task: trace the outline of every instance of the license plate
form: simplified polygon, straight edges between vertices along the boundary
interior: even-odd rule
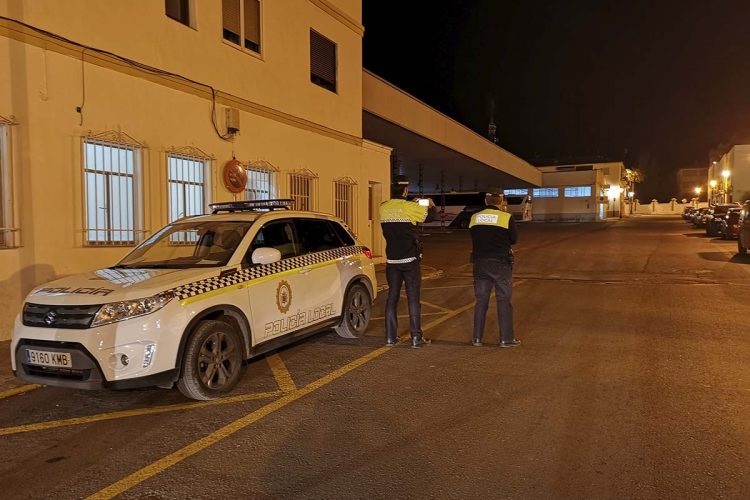
[[[26,362],[29,364],[47,366],[53,367],[72,368],[72,358],[70,353],[62,352],[51,352],[26,349],[25,354]]]

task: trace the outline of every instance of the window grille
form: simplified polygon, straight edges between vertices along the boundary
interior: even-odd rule
[[[289,188],[290,198],[295,201],[295,209],[308,211],[317,209],[317,175],[309,171],[304,171],[289,173]]]
[[[591,186],[576,186],[572,187],[564,187],[564,197],[589,197],[592,195],[592,191]]]
[[[190,5],[190,0],[165,0],[165,12],[168,17],[177,21],[186,26],[191,26]]]
[[[15,226],[13,207],[13,179],[11,167],[11,143],[10,139],[11,135],[11,127],[15,122],[12,116],[8,119],[0,116],[0,249],[5,248],[16,248],[20,246],[20,232],[19,228]]]
[[[559,188],[534,188],[533,191],[533,198],[555,198],[559,197]]]
[[[110,132],[96,136],[86,136],[83,141],[83,151],[85,215],[85,242],[90,245],[133,245],[142,232],[138,229],[140,213],[140,194],[138,185],[140,174],[141,145],[121,133]]]
[[[526,189],[507,189],[503,191],[505,195],[513,195],[518,196],[516,195],[524,196],[528,195],[528,190]]]
[[[334,180],[334,207],[335,215],[343,220],[352,231],[356,233],[357,211],[357,184],[352,178],[343,178]]]
[[[277,169],[270,163],[263,161],[249,163],[246,167],[247,179],[245,194],[245,200],[265,200],[274,198],[276,191],[276,179]]]
[[[336,44],[331,40],[312,30],[310,32],[310,54],[311,82],[316,84],[333,92],[337,90],[336,74],[337,70],[336,51]]]
[[[261,11],[260,0],[222,0],[223,38],[228,41],[254,52],[260,53],[261,43]]]
[[[206,161],[198,158],[168,154],[169,218],[169,223],[181,218],[205,213],[206,201],[206,184],[205,180],[206,166]]]

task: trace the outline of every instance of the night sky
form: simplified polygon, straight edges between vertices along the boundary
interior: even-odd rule
[[[639,188],[639,198],[667,200],[676,194],[675,170],[682,167],[707,166],[712,150],[726,151],[729,144],[750,143],[750,1],[670,1],[535,1],[471,0],[420,1],[364,0],[364,67],[485,136],[493,99],[499,145],[534,164],[624,160],[628,167],[644,170],[646,180]]]

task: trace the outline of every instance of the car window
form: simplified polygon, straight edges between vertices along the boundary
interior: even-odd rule
[[[338,236],[343,246],[348,246],[355,245],[355,240],[351,235],[342,225],[337,222],[333,221],[329,221],[329,223],[332,227],[334,231]]]
[[[292,257],[299,254],[299,250],[295,234],[294,224],[288,220],[271,222],[265,225],[256,235],[249,249],[245,260],[250,262],[252,253],[256,248],[267,247],[274,248],[280,251],[282,258]]]
[[[300,245],[300,253],[310,253],[323,251],[333,249],[342,246],[338,237],[327,220],[319,219],[306,219],[302,218],[296,220],[295,223]]]

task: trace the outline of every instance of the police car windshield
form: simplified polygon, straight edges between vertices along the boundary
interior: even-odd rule
[[[505,199],[507,204],[510,205],[521,205],[524,201],[525,197],[523,196],[506,196]]]
[[[129,254],[115,268],[175,268],[218,267],[226,265],[252,225],[252,221],[204,221],[174,223],[167,226],[147,240]]]

